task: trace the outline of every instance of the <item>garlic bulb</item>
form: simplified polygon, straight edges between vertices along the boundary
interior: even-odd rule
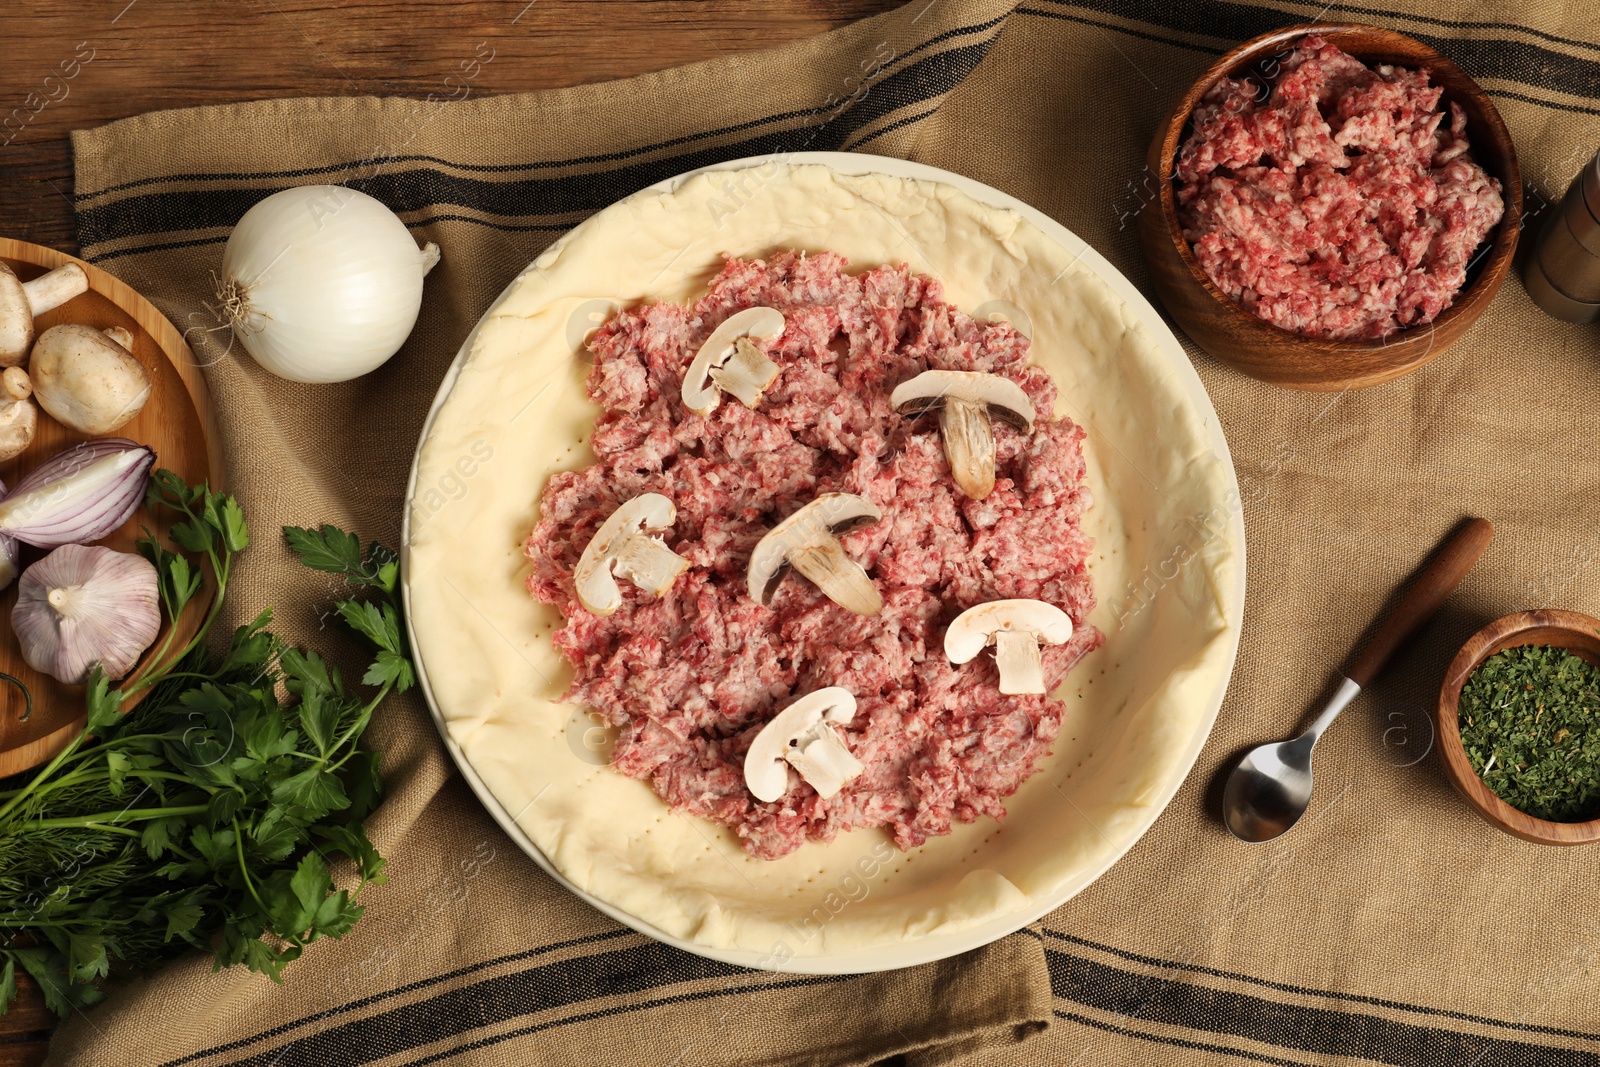
[[[96,546],[64,545],[29,567],[21,575],[11,623],[28,666],[70,684],[83,684],[97,662],[108,678],[122,678],[134,666],[142,652],[154,643],[161,623],[156,568],[141,556]]]
[[[227,243],[217,296],[237,338],[262,367],[289,380],[313,383],[345,381],[367,373],[389,360],[410,334],[420,309],[424,276],[439,259],[438,246],[430,243],[420,250],[402,222],[376,198],[344,187],[322,185],[285,189],[257,203],[240,219]]]

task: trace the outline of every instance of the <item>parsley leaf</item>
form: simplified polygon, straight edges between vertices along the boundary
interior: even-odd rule
[[[328,524],[315,531],[297,527],[285,527],[284,534],[289,545],[306,567],[316,570],[348,576],[360,575],[363,556],[359,538]]]
[[[393,552],[331,526],[284,531],[305,565],[344,576],[352,593],[337,610],[374,657],[362,678],[372,693],[348,690],[336,669],[317,651],[289,648],[270,632],[270,609],[233,633],[223,652],[213,653],[206,637],[223,601],[237,554],[251,544],[245,516],[236,499],[160,469],[152,475],[146,499],[171,547],[147,529],[137,548],[156,569],[161,606],[169,620],[203,597],[210,602],[198,631],[184,641],[168,636],[146,660],[153,665],[115,685],[96,668],[85,684],[86,728],[42,769],[0,791],[0,886],[15,926],[0,934],[0,1014],[14,1001],[19,970],[38,982],[51,1009],[62,1016],[101,1000],[100,982],[110,975],[149,969],[185,950],[210,947],[217,968],[242,964],[277,981],[308,943],[347,932],[362,914],[361,889],[384,878],[384,862],[360,825],[383,797],[376,755],[360,746],[364,730],[387,693],[415,684],[398,596],[399,567]],[[354,887],[336,885],[319,850],[350,857],[360,878]]]

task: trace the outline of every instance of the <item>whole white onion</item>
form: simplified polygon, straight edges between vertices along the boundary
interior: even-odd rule
[[[345,187],[322,185],[285,189],[257,203],[241,218],[228,241],[217,295],[238,339],[262,367],[289,380],[314,383],[345,381],[367,373],[389,360],[410,334],[420,309],[424,276],[439,259],[439,248],[430,242],[421,249],[397,216],[375,198]]]

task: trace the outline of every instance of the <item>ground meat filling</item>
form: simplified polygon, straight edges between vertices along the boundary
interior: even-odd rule
[[[1336,339],[1385,337],[1403,328],[1433,321],[1460,290],[1473,254],[1504,215],[1501,185],[1469,157],[1465,113],[1451,102],[1446,125],[1439,87],[1429,87],[1429,72],[1382,65],[1371,69],[1317,35],[1309,36],[1283,61],[1270,91],[1258,78],[1222,79],[1194,110],[1193,129],[1178,154],[1176,195],[1180,222],[1204,271],[1224,292],[1265,321],[1307,336]]]
[[[1060,730],[1062,704],[1045,696],[1000,696],[992,656],[952,668],[941,648],[946,625],[966,607],[998,598],[1034,598],[1062,607],[1078,626],[1071,643],[1043,650],[1045,678],[1052,689],[1103,636],[1086,621],[1095,601],[1086,564],[1083,431],[1069,420],[1050,421],[1056,390],[1046,373],[1027,364],[1029,340],[1006,324],[980,324],[943,300],[939,281],[886,265],[852,277],[839,255],[781,253],[765,261],[732,258],[693,306],[658,303],[620,312],[593,336],[589,392],[604,409],[591,441],[598,463],[552,477],[543,494],[540,521],[527,542],[532,595],[561,609],[568,621],[553,639],[576,673],[565,699],[597,710],[620,731],[611,760],[619,772],[648,781],[671,808],[733,827],[752,855],[772,859],[856,827],[885,827],[903,849],[983,816],[1003,817],[1003,802],[1036,768]],[[864,618],[837,606],[797,574],[787,575],[766,608],[747,596],[746,571],[751,550],[769,528],[822,492],[859,493],[882,508],[883,519],[842,537],[847,553],[868,569],[885,602],[881,614]],[[1039,416],[1032,436],[997,423],[998,475],[993,493],[980,503],[959,493],[942,452],[935,416],[915,420],[895,414],[888,400],[893,387],[927,369],[978,370],[1004,375],[1025,389]],[[796,775],[778,802],[759,803],[743,783],[743,757],[760,728],[797,696],[834,684],[849,689],[859,702],[854,722],[836,729],[866,771],[826,801]],[[659,601],[622,582],[625,604],[610,617],[594,617],[577,600],[571,575],[589,538],[620,503],[648,491],[675,501],[677,518],[664,540],[692,566]],[[782,369],[755,411],[727,396],[709,417],[695,416],[681,401],[682,376],[701,343],[730,314],[755,306],[777,307],[787,319],[782,337],[757,343]]]

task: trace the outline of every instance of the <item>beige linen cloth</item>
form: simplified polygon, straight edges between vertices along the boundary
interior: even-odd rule
[[[1546,319],[1514,278],[1459,346],[1403,381],[1349,394],[1303,394],[1260,385],[1190,348],[1231,443],[1245,499],[1250,585],[1239,662],[1215,731],[1188,782],[1147,836],[1100,881],[1030,929],[943,964],[856,978],[810,978],[745,971],[683,955],[618,926],[561,889],[498,831],[453,771],[419,698],[391,701],[373,727],[392,792],[370,827],[392,872],[349,937],[310,950],[281,986],[197,957],[117,989],[107,1004],[61,1028],[52,1053],[57,1064],[873,1064],[1351,1063],[1512,1065],[1600,1063],[1600,852],[1522,844],[1480,822],[1452,792],[1432,755],[1428,710],[1449,653],[1476,625],[1511,610],[1548,605],[1599,613],[1600,332]],[[325,646],[342,639],[314,631],[330,592],[276,544],[276,526],[333,521],[395,543],[410,457],[434,389],[468,330],[498,291],[555,236],[605,204],[656,180],[719,159],[794,150],[853,149],[925,161],[994,185],[1052,214],[1145,286],[1133,222],[1147,197],[1144,146],[1167,106],[1221,50],[1261,31],[1321,16],[1385,24],[1435,44],[1493,92],[1520,149],[1531,214],[1546,207],[1600,142],[1600,31],[1586,3],[1392,0],[1391,7],[1093,0],[917,0],[908,7],[793,46],[598,86],[442,104],[396,98],[277,101],[146,115],[75,136],[83,254],[137,286],[189,334],[212,387],[231,479],[259,538],[230,598],[243,617],[275,604],[287,630]],[[205,304],[229,228],[250,205],[276,188],[341,181],[375,194],[444,251],[411,343],[380,372],[348,385],[305,387],[271,378],[227,346]],[[1322,743],[1312,812],[1293,833],[1266,847],[1235,843],[1214,817],[1214,777],[1242,745],[1293,733],[1385,596],[1466,513],[1491,517],[1499,537],[1439,619]]]

